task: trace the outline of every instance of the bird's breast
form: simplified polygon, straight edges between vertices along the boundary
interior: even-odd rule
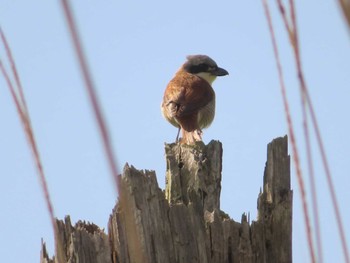
[[[213,120],[215,116],[215,93],[213,93],[213,98],[208,104],[198,111],[198,124],[201,130],[202,129],[209,127],[213,121]]]

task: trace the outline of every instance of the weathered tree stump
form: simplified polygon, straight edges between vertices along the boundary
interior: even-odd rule
[[[165,148],[166,154],[167,171],[166,172],[166,188],[165,190],[166,198],[170,204],[183,203],[186,205],[190,202],[198,202],[192,198],[195,198],[201,200],[201,204],[204,210],[212,211],[215,209],[220,209],[221,176],[222,166],[222,144],[217,141],[211,141],[206,147],[202,142],[198,142],[195,146],[172,144],[166,144]]]
[[[274,262],[279,263],[292,262],[292,192],[290,188],[290,161],[287,148],[287,137],[276,139],[268,145],[267,161],[264,174],[264,187],[258,198],[258,219],[250,225],[246,215],[242,215],[241,223],[236,222],[220,210],[221,173],[222,167],[222,144],[215,140],[206,145],[199,143],[193,146],[173,144],[165,144],[167,166],[165,191],[160,190],[154,171],[140,171],[127,164],[120,178],[120,198],[110,217],[108,227],[108,236],[95,225],[79,222],[73,228],[68,217],[64,222],[57,221],[63,257],[56,258],[54,262],[71,262],[156,263],[228,263],[239,262],[243,263]],[[51,263],[43,243],[40,263]]]
[[[64,221],[56,219],[57,234],[55,242],[56,248],[56,257],[50,259],[46,250],[45,243],[42,243],[41,258],[41,263],[67,262],[72,263],[86,262],[90,263],[91,262],[112,263],[108,236],[95,224],[81,221],[77,222],[74,227],[71,224],[70,217],[66,216]]]

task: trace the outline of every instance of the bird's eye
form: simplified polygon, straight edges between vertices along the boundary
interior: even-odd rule
[[[203,62],[199,62],[198,64],[197,60],[195,63],[192,63],[192,61],[188,61],[188,62],[184,64],[184,69],[188,72],[194,74],[200,73],[203,72],[211,72],[216,70],[218,68],[214,65],[213,65]]]
[[[207,72],[208,70],[208,65],[206,64],[200,64],[196,65],[193,65],[190,70],[192,74],[193,73],[195,74],[198,73],[203,72]]]
[[[216,71],[217,69],[217,67],[213,66],[209,66],[207,71],[210,72]]]

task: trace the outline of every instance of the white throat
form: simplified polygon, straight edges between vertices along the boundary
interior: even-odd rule
[[[216,78],[216,76],[211,74],[207,72],[202,72],[195,74],[195,75],[205,80],[211,85],[214,81]]]

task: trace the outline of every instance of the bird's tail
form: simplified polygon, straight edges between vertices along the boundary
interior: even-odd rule
[[[196,141],[202,141],[202,131],[199,129],[198,129],[191,131],[187,131],[183,129],[182,130],[182,137],[180,141],[181,144],[195,144]]]

